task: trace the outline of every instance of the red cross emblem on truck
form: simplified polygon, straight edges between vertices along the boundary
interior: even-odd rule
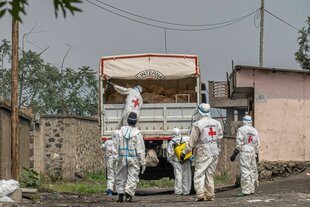
[[[135,108],[137,107],[135,106],[139,106],[139,99],[138,98],[134,100],[133,98],[132,103],[133,103]]]
[[[216,132],[215,130],[214,132],[212,127],[209,128],[210,131],[208,133],[209,136],[212,136],[212,139],[215,134],[216,136]]]

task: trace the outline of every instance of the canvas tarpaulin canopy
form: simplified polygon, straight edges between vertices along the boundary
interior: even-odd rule
[[[102,57],[100,64],[100,76],[105,79],[167,79],[167,80],[188,78],[197,76],[199,73],[198,57],[195,55],[171,54],[138,54],[136,55],[132,55],[112,56]]]

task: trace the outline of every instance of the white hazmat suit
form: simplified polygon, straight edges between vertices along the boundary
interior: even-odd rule
[[[141,133],[137,128],[130,126],[123,126],[118,132],[118,134],[113,141],[114,142],[113,153],[117,159],[116,172],[116,189],[119,195],[122,194],[130,195],[132,199],[133,195],[134,196],[137,185],[139,181],[139,174],[141,166],[145,170],[145,147],[143,137]]]
[[[103,151],[104,149],[105,159],[106,170],[107,174],[106,191],[108,195],[112,195],[113,191],[115,191],[115,159],[113,159],[113,141],[110,139],[109,139],[105,141],[106,142],[102,145]],[[118,132],[116,131],[115,130],[114,135]]]
[[[257,178],[257,171],[256,154],[258,153],[258,149],[260,144],[259,137],[257,130],[252,126],[252,120],[250,116],[245,116],[243,119],[244,126],[240,127],[237,132],[236,139],[236,149],[240,151],[240,160],[241,182],[242,195],[254,194],[255,188],[255,182]]]
[[[126,100],[125,107],[120,121],[118,125],[118,129],[119,129],[123,126],[124,126],[128,125],[127,120],[127,118],[131,111],[137,114],[137,116],[138,118],[140,114],[140,110],[143,103],[143,100],[141,94],[142,90],[141,86],[136,86],[133,88],[127,88],[120,86],[114,84],[114,89],[119,93],[123,95],[127,95]]]
[[[187,195],[190,193],[192,180],[191,182],[191,164],[189,160],[187,160],[183,163],[181,163],[179,159],[177,157],[174,150],[175,146],[188,141],[189,137],[181,135],[181,131],[177,128],[174,128],[172,137],[171,141],[170,141],[167,149],[168,153],[168,157],[167,159],[172,165],[174,169],[175,182],[174,185],[174,193],[180,195]]]
[[[214,200],[215,195],[214,192],[214,175],[216,168],[220,149],[219,148],[219,142],[223,135],[221,124],[216,120],[211,118],[210,113],[210,104],[200,104],[198,107],[198,111],[201,116],[200,120],[196,121],[193,125],[191,132],[190,138],[188,144],[183,151],[181,156],[183,157],[195,147],[194,156],[195,154],[195,164],[194,181],[194,185],[196,193],[197,201],[209,200],[208,201]]]

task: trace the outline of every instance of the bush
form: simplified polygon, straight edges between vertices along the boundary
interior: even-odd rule
[[[24,187],[37,188],[41,186],[41,182],[40,175],[39,173],[32,169],[22,168],[21,175],[19,180],[21,188],[22,187]]]

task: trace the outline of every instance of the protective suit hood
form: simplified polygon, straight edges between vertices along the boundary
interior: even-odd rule
[[[121,132],[122,134],[125,138],[126,139],[131,139],[136,136],[139,132],[137,129],[129,126],[124,126],[121,128]]]
[[[243,124],[245,125],[252,126],[252,120],[251,116],[247,115],[243,117]]]
[[[209,104],[201,103],[198,107],[198,111],[201,116],[206,116],[211,117],[210,110],[210,106]]]

